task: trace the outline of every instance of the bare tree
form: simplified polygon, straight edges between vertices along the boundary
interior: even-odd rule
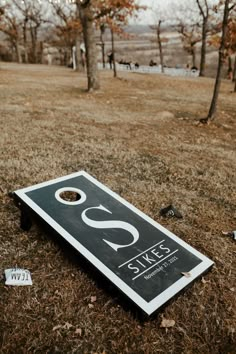
[[[74,66],[74,70],[75,69],[79,71],[84,69],[83,68],[80,48],[82,41],[82,27],[80,19],[79,10],[77,6],[73,3],[55,2],[50,2],[54,16],[53,21],[52,20],[57,38],[58,39],[53,41],[53,44],[60,48],[63,54],[63,65],[69,65],[72,57]]]
[[[161,37],[161,25],[163,21],[164,20],[158,19],[157,24],[155,25],[151,25],[150,27],[151,29],[156,31],[157,40],[157,44],[158,44],[160,60],[161,68],[162,73],[164,73],[164,60],[163,49],[162,45],[163,39]]]
[[[163,51],[162,47],[161,30],[161,26],[162,20],[160,20],[158,21],[157,30],[157,37],[159,49],[160,58],[161,68],[162,73],[164,73],[164,64]]]
[[[16,8],[19,14],[22,18],[23,39],[24,49],[24,62],[27,63],[29,62],[28,43],[28,26],[30,7],[30,3],[26,1],[29,1],[27,0],[23,0],[20,2],[16,0],[12,0],[12,2]]]
[[[177,27],[178,32],[182,35],[183,48],[191,55],[192,59],[192,65],[193,67],[197,67],[196,58],[196,44],[200,42],[201,40],[201,36],[197,29],[199,29],[198,24],[184,24],[182,21]]]
[[[24,49],[25,59],[25,63],[29,63],[29,55],[30,57],[30,61],[34,63],[38,61],[37,55],[38,39],[38,31],[42,24],[48,22],[46,18],[47,14],[45,3],[41,1],[27,0],[17,1],[19,0],[11,0],[15,7],[15,10],[22,22],[23,38]]]
[[[218,57],[218,67],[217,72],[214,89],[213,95],[209,111],[207,117],[208,118],[200,119],[201,124],[202,123],[208,123],[214,119],[215,117],[217,105],[221,82],[221,78],[222,70],[225,59],[225,55],[226,41],[228,29],[228,21],[230,13],[236,6],[236,4],[235,0],[231,2],[230,0],[225,0],[224,3],[224,12],[222,24],[222,33],[221,40]]]
[[[106,28],[106,24],[105,23],[101,23],[99,27],[100,27],[100,41],[102,54],[102,58],[103,68],[105,68],[105,43],[103,37],[105,33]]]
[[[88,83],[88,91],[91,91],[99,89],[100,85],[98,74],[97,61],[97,53],[95,36],[94,21],[94,16],[92,4],[91,0],[77,0],[77,4],[83,29],[84,40],[86,52],[86,63]]]
[[[112,27],[110,27],[111,35],[111,39],[112,51],[112,55],[113,69],[114,77],[117,77],[116,63],[115,54],[115,50],[114,35],[114,31]]]
[[[2,16],[0,24],[0,31],[4,33],[6,36],[11,45],[14,49],[16,54],[17,62],[21,63],[22,59],[20,51],[20,45],[21,31],[22,25],[21,23],[15,15],[13,10],[11,6],[8,5],[4,10],[4,12],[2,12]]]
[[[115,33],[122,37],[123,36],[127,36],[123,28],[123,26],[128,24],[128,20],[131,15],[135,15],[141,9],[146,9],[146,7],[141,6],[137,4],[135,0],[109,0],[101,2],[99,0],[96,5],[96,20],[100,23],[105,23],[110,29],[111,34],[112,56],[111,56],[113,64],[113,69],[114,77],[118,76],[117,75],[115,55]]]
[[[82,39],[82,26],[81,24],[79,10],[77,6],[76,7],[76,20],[75,25],[76,23],[75,40],[75,46],[76,54],[75,52],[76,58],[75,57],[76,63],[76,71],[83,71],[85,65],[83,56],[84,54],[82,48],[81,50],[83,40]]]
[[[162,4],[160,7],[160,0],[159,2],[157,1],[155,8],[152,9],[152,17],[153,25],[150,26],[151,29],[155,31],[156,35],[156,41],[158,46],[159,52],[160,61],[161,69],[162,73],[164,73],[164,58],[163,47],[163,43],[168,41],[169,40],[161,35],[162,30],[162,26],[164,22],[168,24],[168,22],[172,22],[170,20],[168,8],[168,4]]]
[[[173,0],[172,9],[172,14],[169,16],[172,21],[172,26],[178,31],[181,36],[182,44],[183,42],[183,47],[186,52],[191,55],[192,59],[192,66],[197,68],[196,53],[196,47],[197,43],[201,42],[201,35],[199,23],[199,10],[196,5],[196,0],[191,0],[193,1],[188,0],[180,2],[179,0]]]
[[[229,66],[229,78],[233,78],[232,79],[232,81],[235,82],[234,87],[234,92],[236,92],[236,6],[235,6],[232,11],[231,14],[230,19],[228,22],[228,34],[226,42],[227,42],[227,50],[229,57],[229,59],[232,63],[232,60],[231,55],[234,54],[235,56],[233,66],[231,63],[231,69]],[[230,77],[230,73],[232,74],[231,77]]]
[[[208,30],[209,12],[209,5],[207,0],[196,0],[202,19],[202,31],[201,44],[202,42],[201,51],[200,70],[199,76],[205,76],[205,71],[206,55],[207,35]]]
[[[42,7],[40,3],[35,1],[30,5],[29,18],[29,28],[31,40],[31,60],[34,64],[35,63],[39,62],[37,55],[38,39],[38,31],[42,24],[47,22],[45,14],[42,10]]]

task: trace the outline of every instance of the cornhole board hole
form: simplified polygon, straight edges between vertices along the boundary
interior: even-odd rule
[[[213,265],[212,261],[146,215],[84,171],[80,171],[60,178],[15,191],[14,194],[19,204],[24,205],[52,228],[90,262],[122,292],[149,316],[206,271]],[[73,194],[73,198],[68,198],[66,194]]]

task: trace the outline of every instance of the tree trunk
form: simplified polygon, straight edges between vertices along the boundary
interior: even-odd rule
[[[102,63],[104,70],[106,66],[105,59],[105,43],[103,42],[101,43],[102,57]]]
[[[23,32],[24,48],[24,62],[27,64],[29,62],[28,57],[28,52],[27,37],[27,25],[26,25],[28,20],[26,19],[25,18],[23,28]]]
[[[100,27],[100,39],[101,45],[102,57],[102,61],[103,67],[105,70],[105,45],[103,37],[104,32],[105,34],[105,28],[106,30],[105,24],[101,24]]]
[[[37,63],[37,28],[32,26],[30,28],[31,39],[32,49],[32,61],[34,64]]]
[[[230,55],[228,57],[228,70],[231,71],[232,71],[232,59]]]
[[[75,70],[79,72],[83,71],[84,69],[82,54],[81,47],[80,49],[81,43],[81,38],[80,34],[78,34],[76,35],[75,52],[75,58],[76,66]]]
[[[234,83],[234,92],[236,92],[236,54],[235,56],[234,65],[233,76],[232,80]]]
[[[44,55],[43,51],[44,49],[44,45],[43,41],[40,41],[40,50],[39,63],[42,64],[43,64],[43,60],[44,56],[43,53]]]
[[[208,18],[206,17],[203,18],[202,33],[202,40],[201,53],[200,70],[199,76],[203,77],[205,76],[205,72],[206,54],[206,48],[207,36],[207,32]]]
[[[75,72],[77,69],[77,47],[76,45],[72,47],[72,53],[71,51],[72,59],[72,67]]]
[[[114,77],[117,77],[116,63],[115,60],[115,52],[114,39],[114,35],[112,27],[111,29],[111,36],[112,52],[113,68]]]
[[[232,81],[235,82],[236,82],[236,54],[235,56],[234,65],[233,74]]]
[[[207,0],[206,0],[203,2],[199,1],[201,0],[196,0],[200,13],[200,14],[202,17],[202,22],[203,20],[202,27],[202,37],[201,41],[202,43],[201,48],[201,52],[200,69],[199,76],[205,76],[205,70],[206,52],[207,32],[208,28],[209,12],[209,5]]]
[[[163,57],[162,44],[160,35],[161,31],[161,20],[159,20],[157,28],[157,37],[159,49],[160,60],[161,66],[161,72],[164,73],[164,61]]]
[[[76,32],[75,45],[75,62],[76,66],[75,70],[79,72],[84,70],[84,61],[83,63],[84,58],[82,58],[83,53],[81,49],[81,44],[82,42],[81,37],[81,33],[78,28]],[[77,5],[76,10],[76,18],[79,22],[80,16],[79,11],[79,7]]]
[[[218,98],[221,82],[221,75],[223,67],[224,61],[224,56],[225,44],[227,33],[227,28],[229,13],[229,4],[230,0],[225,0],[224,13],[223,21],[222,26],[222,33],[221,42],[219,50],[218,65],[217,73],[215,83],[213,95],[210,107],[206,121],[207,122],[214,119],[216,111]]]
[[[233,72],[232,63],[232,59],[230,55],[228,57],[228,72],[227,79],[232,80],[233,78]]]
[[[98,75],[97,61],[97,57],[94,25],[93,20],[93,13],[92,8],[91,1],[88,0],[83,2],[78,0],[77,4],[79,7],[80,18],[82,23],[84,39],[86,51],[86,63],[87,69],[88,87],[88,91],[96,90],[100,87]]]
[[[16,52],[17,60],[18,63],[22,63],[21,51],[20,50],[18,40],[16,40],[15,44],[15,48]]]
[[[191,46],[192,61],[192,66],[195,67],[196,67],[196,55],[195,44]]]

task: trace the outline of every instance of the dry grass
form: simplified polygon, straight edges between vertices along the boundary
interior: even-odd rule
[[[236,106],[236,96],[230,92],[233,85],[225,80],[222,85],[217,120],[209,126],[197,126],[196,121],[206,115],[212,94],[213,80],[196,78],[174,78],[157,75],[122,73],[119,79],[114,79],[109,71],[101,74],[102,90],[93,94],[86,94],[86,76],[59,67],[29,66],[1,64],[0,96],[1,100],[0,112],[1,132],[0,140],[1,156],[0,166],[1,180],[1,228],[0,257],[1,273],[7,268],[17,265],[32,271],[33,287],[6,287],[2,276],[0,284],[0,353],[200,353],[234,353],[236,345],[235,336],[236,313],[235,302],[235,263],[236,245],[234,241],[221,234],[221,230],[233,230],[236,226],[236,180],[235,176]],[[135,312],[128,309],[120,295],[93,274],[81,260],[76,260],[73,253],[53,240],[35,225],[27,234],[19,228],[19,212],[8,195],[10,191],[71,173],[81,169],[85,170],[213,260],[216,264],[210,272],[148,321],[141,321]],[[159,216],[159,210],[171,202],[184,214],[183,220],[165,219]],[[167,330],[160,327],[162,318],[175,320],[175,326]],[[96,296],[96,302],[91,302],[91,296]]]

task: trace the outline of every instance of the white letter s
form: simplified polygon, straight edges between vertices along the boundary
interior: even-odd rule
[[[132,234],[133,238],[133,240],[130,244],[126,245],[121,245],[113,243],[104,239],[102,240],[105,242],[116,251],[120,248],[123,248],[128,247],[134,244],[138,241],[139,237],[139,233],[137,229],[129,223],[118,220],[117,220],[96,221],[91,219],[86,216],[86,211],[94,209],[98,210],[102,210],[110,214],[112,214],[112,212],[111,212],[103,206],[99,205],[98,207],[92,207],[88,208],[82,212],[81,217],[85,224],[91,227],[99,229],[115,229],[113,228],[123,229],[127,231]]]

